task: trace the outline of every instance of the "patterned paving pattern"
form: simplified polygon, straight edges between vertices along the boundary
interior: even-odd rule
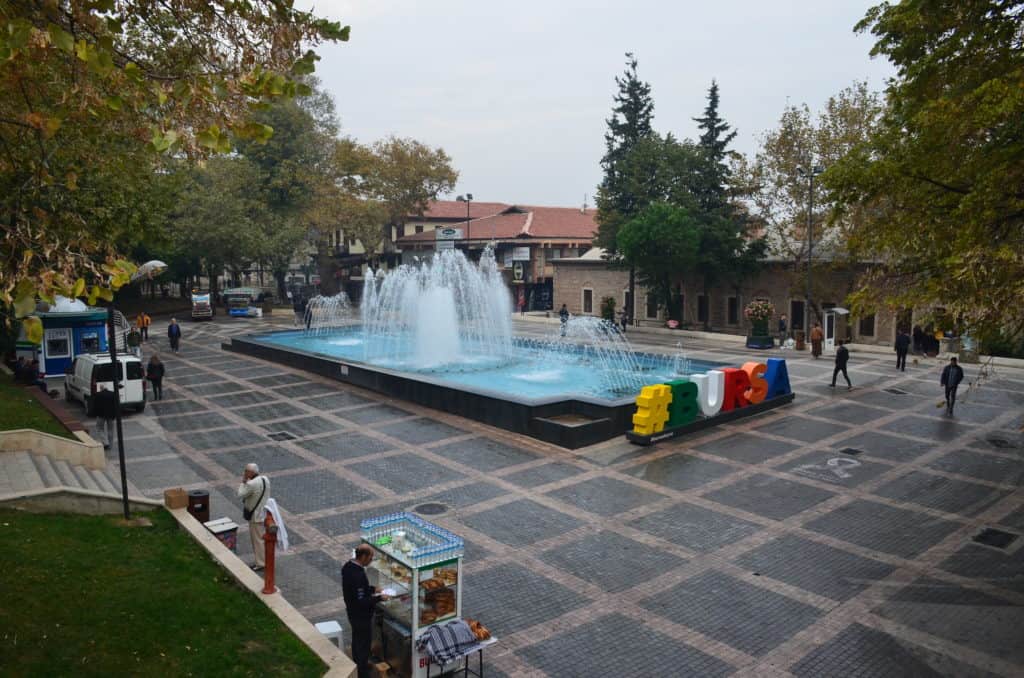
[[[937,366],[912,365],[906,373],[893,373],[888,355],[854,353],[850,364],[854,391],[828,389],[831,363],[789,356],[796,402],[783,410],[644,449],[617,439],[573,452],[284,367],[223,352],[219,344],[233,334],[289,318],[187,324],[181,354],[168,353],[159,327],[146,351],[159,348],[168,368],[164,400],[129,418],[126,428],[129,479],[146,494],[158,497],[166,486],[210,489],[212,513],[242,521],[234,493],[244,463],[255,460],[267,471],[297,545],[278,561],[279,583],[286,596],[311,620],[345,619],[338,578],[362,518],[437,500],[449,509],[435,520],[467,539],[465,611],[488,625],[502,640],[488,654],[488,675],[615,676],[1011,676],[1024,674],[1024,536],[1004,551],[970,541],[985,526],[1024,533],[1024,370],[1001,369],[980,389],[960,396],[954,422],[935,410]],[[741,349],[692,344],[690,357],[739,362],[748,355]],[[650,338],[631,337],[640,349],[672,350]],[[522,322],[517,329],[534,335],[548,328]],[[249,540],[241,534],[239,554],[251,558]]]

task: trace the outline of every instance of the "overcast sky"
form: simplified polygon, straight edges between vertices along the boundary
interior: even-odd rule
[[[561,206],[593,205],[616,76],[623,72],[627,50],[636,53],[640,77],[653,87],[655,129],[682,137],[696,137],[694,118],[702,113],[710,80],[717,79],[721,94],[720,114],[740,132],[732,148],[748,155],[756,151],[759,135],[775,125],[787,102],[805,102],[816,111],[827,98],[858,79],[867,79],[872,88],[881,89],[893,70],[885,60],[869,58],[871,35],[855,35],[852,28],[874,2],[847,0],[721,0],[713,2],[522,0],[512,3],[460,0],[318,0],[315,12],[352,26],[350,42],[321,48],[317,74],[335,99],[344,133],[366,143],[393,134],[444,148],[460,175],[456,193],[473,192],[475,200]]]

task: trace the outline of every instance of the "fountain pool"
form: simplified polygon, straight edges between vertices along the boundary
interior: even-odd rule
[[[362,300],[357,312],[344,294],[310,300],[305,329],[235,337],[226,348],[284,363],[401,398],[573,448],[611,438],[629,429],[636,398],[642,387],[715,368],[720,364],[692,361],[681,353],[669,356],[634,352],[625,337],[611,324],[594,317],[575,317],[563,326],[551,324],[549,336],[539,339],[512,336],[512,298],[490,249],[486,249],[478,262],[470,262],[460,250],[443,250],[415,266],[404,265],[386,273],[366,271]]]
[[[406,358],[377,357],[371,345],[378,337],[357,326],[334,329],[330,334],[289,331],[247,337],[252,341],[306,354],[331,357],[347,363],[354,362],[407,373],[411,377],[494,395],[533,400],[565,399],[583,397],[596,400],[616,401],[626,398],[633,400],[643,385],[668,381],[685,375],[678,372],[680,363],[676,357],[630,352],[633,364],[627,368],[606,363],[598,344],[579,342],[572,337],[541,340],[518,338],[512,339],[508,352],[499,358],[486,356],[485,347],[461,345],[464,351],[461,357],[434,350],[427,359],[418,353],[414,335],[390,336],[398,355]],[[722,364],[693,360],[686,362],[687,373],[702,373]],[[436,364],[437,355],[447,359],[444,363]]]

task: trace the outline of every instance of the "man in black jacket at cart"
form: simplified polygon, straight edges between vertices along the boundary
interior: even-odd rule
[[[351,644],[352,658],[357,667],[359,678],[369,678],[370,674],[369,664],[371,640],[371,621],[377,601],[389,599],[386,595],[377,592],[370,584],[365,570],[373,559],[373,550],[368,544],[360,544],[355,550],[355,558],[347,562],[342,568],[342,589],[348,618],[350,623],[352,639]]]

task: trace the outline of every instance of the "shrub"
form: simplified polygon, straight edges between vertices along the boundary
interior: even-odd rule
[[[614,297],[607,296],[602,298],[600,308],[602,318],[610,322],[615,322],[615,309],[616,303]]]

